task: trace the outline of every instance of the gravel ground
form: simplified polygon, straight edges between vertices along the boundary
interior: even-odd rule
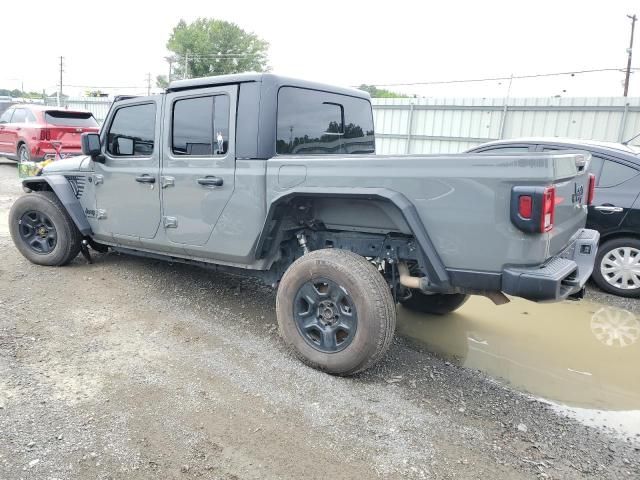
[[[80,257],[64,269],[32,266],[15,250],[6,230],[6,211],[19,192],[14,165],[0,163],[0,318],[0,479],[76,479],[205,478],[217,479],[284,478],[477,478],[509,479],[530,478],[640,478],[640,438],[621,439],[555,414],[548,406],[511,389],[477,371],[456,366],[397,338],[386,358],[376,368],[352,378],[331,377],[303,366],[289,355],[277,335],[274,291],[250,280],[208,272],[201,269],[114,254],[94,255],[95,264],[89,265]]]

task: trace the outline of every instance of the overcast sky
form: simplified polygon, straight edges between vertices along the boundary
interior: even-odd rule
[[[32,0],[28,2],[2,1],[0,88],[20,88],[22,81],[26,90],[54,92],[58,81],[58,56],[64,55],[64,84],[98,87],[111,93],[144,93],[148,71],[154,76],[168,73],[166,43],[173,27],[181,18],[189,21],[201,16],[232,21],[270,42],[269,59],[273,72],[342,85],[379,84],[440,81],[606,68],[626,68],[630,28],[629,13],[640,14],[640,0],[626,0],[432,1],[300,1],[216,1],[142,2],[113,0],[102,2],[60,0],[56,3]],[[511,96],[610,96],[622,94],[623,72],[603,73],[512,81]],[[387,87],[394,90],[428,96],[505,96],[509,81],[465,84]],[[640,69],[632,77],[629,96],[640,96]],[[640,26],[637,22],[634,68],[640,67]],[[64,93],[79,94],[86,88],[68,86]],[[119,90],[103,88],[125,86]]]

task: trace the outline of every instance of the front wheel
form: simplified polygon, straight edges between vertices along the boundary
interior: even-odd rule
[[[391,343],[395,331],[396,313],[390,289],[380,272],[365,258],[348,251],[337,249],[321,249],[307,254],[295,261],[285,273],[278,288],[276,306],[280,333],[285,342],[298,358],[311,367],[336,375],[351,375],[370,367],[384,355]]]
[[[82,237],[77,228],[56,196],[53,192],[43,191],[44,192],[31,193],[18,198],[12,206],[9,215],[9,223],[10,231],[14,244],[24,257],[36,264],[50,266],[58,266],[67,264],[76,257],[80,250]]]
[[[604,291],[623,297],[640,297],[640,240],[632,237],[624,237],[603,242],[599,247],[592,276],[596,284]]]
[[[408,309],[416,312],[440,315],[444,315],[454,311],[463,305],[468,299],[470,295],[460,294],[426,294],[416,290],[412,290],[410,298],[399,300],[401,304]]]

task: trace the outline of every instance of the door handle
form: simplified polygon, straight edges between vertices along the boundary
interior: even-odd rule
[[[602,213],[608,214],[615,213],[619,213],[623,211],[623,208],[610,205],[601,205],[603,206],[598,206],[594,207],[594,209]]]
[[[155,177],[151,176],[147,174],[143,174],[145,175],[137,176],[135,179],[137,182],[142,183],[154,184],[156,180]]]
[[[217,187],[223,185],[223,179],[219,177],[211,176],[201,178],[197,179],[197,183],[204,186],[213,186]]]

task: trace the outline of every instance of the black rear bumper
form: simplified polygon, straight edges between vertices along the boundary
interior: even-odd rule
[[[573,242],[559,255],[551,258],[541,266],[516,266],[504,268],[501,277],[502,291],[507,294],[535,301],[558,301],[581,292],[586,282],[592,273],[600,234],[596,230],[583,229]]]

